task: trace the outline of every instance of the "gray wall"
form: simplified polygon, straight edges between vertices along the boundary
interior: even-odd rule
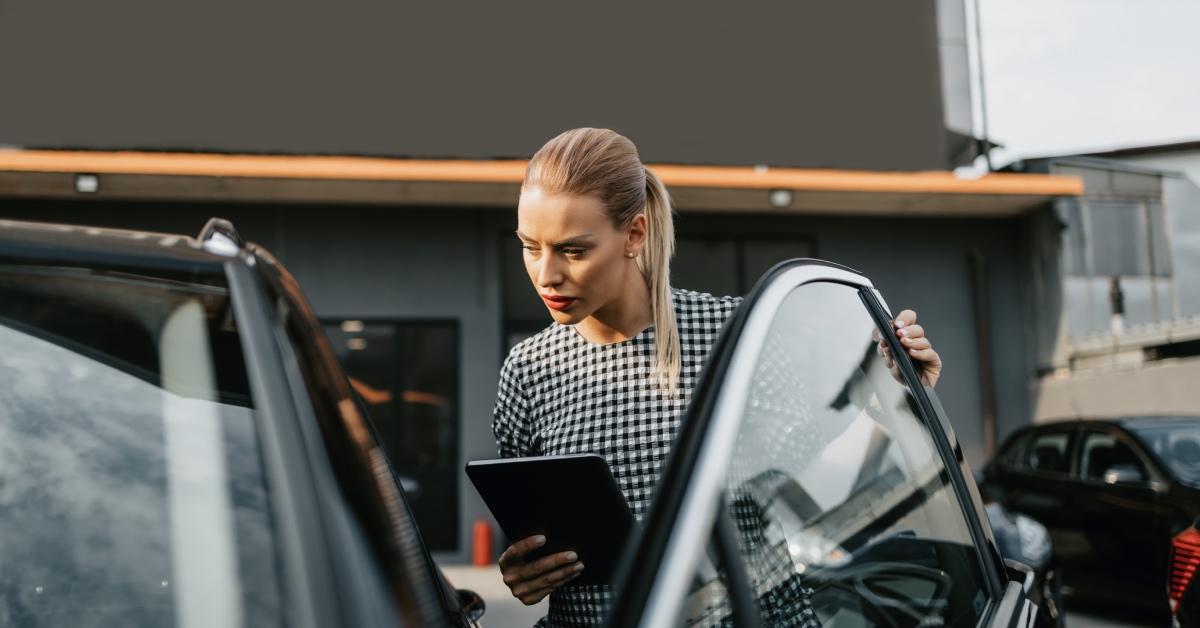
[[[575,126],[608,126],[633,137],[647,162],[753,164],[907,170],[946,169],[949,155],[940,72],[937,1],[850,0],[816,3],[682,1],[585,4],[537,0],[497,3],[427,2],[243,2],[165,3],[152,0],[77,2],[66,0],[0,0],[0,143],[30,147],[115,148],[484,158],[528,156],[553,134]],[[962,103],[966,93],[958,49],[950,52],[955,74],[946,103]],[[962,127],[961,106],[955,105],[955,127]],[[953,27],[940,42],[953,48]],[[958,24],[959,6],[944,23]]]
[[[320,317],[451,318],[460,321],[461,460],[495,456],[490,424],[498,369],[503,356],[499,259],[502,254],[519,255],[516,245],[501,252],[501,235],[515,227],[515,212],[508,210],[171,205],[125,203],[0,201],[0,216],[195,234],[211,214],[231,218],[245,237],[270,247],[297,277]],[[870,276],[894,310],[914,308],[948,366],[937,388],[971,464],[983,463],[982,408],[969,253],[976,248],[984,252],[999,436],[1029,422],[1029,384],[1033,379],[1037,341],[1030,265],[1030,219],[905,219],[722,215],[683,213],[676,220],[681,236],[711,234],[769,234],[815,246],[815,255],[854,267]],[[471,522],[487,513],[464,477],[461,492],[460,552],[442,558],[468,560]]]

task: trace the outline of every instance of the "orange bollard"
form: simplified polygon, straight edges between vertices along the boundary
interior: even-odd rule
[[[487,521],[483,519],[477,519],[474,524],[473,533],[473,564],[479,567],[490,566],[493,560],[493,543],[491,527]]]

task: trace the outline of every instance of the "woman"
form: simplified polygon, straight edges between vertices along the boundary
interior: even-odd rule
[[[722,325],[742,300],[671,288],[668,279],[675,238],[667,189],[641,162],[633,142],[610,130],[583,128],[563,132],[542,147],[529,162],[519,201],[517,236],[522,243],[527,273],[554,320],[549,327],[512,348],[502,368],[493,426],[501,457],[593,453],[604,455],[635,516],[640,519],[648,508],[663,460],[667,457],[703,362]],[[525,564],[521,557],[545,543],[541,536],[517,541],[499,557],[504,581],[519,600],[532,605],[550,595],[550,613],[538,625],[568,626],[601,624],[609,602],[609,589],[601,586],[568,586],[586,568],[571,551],[559,553]],[[905,310],[895,321],[898,336],[922,369],[926,385],[935,385],[942,365],[911,310]]]

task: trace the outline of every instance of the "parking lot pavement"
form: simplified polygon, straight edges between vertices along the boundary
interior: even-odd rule
[[[485,599],[486,610],[480,625],[486,628],[519,628],[532,626],[547,613],[549,601],[545,600],[533,606],[526,606],[514,598],[502,581],[498,566],[478,567],[467,565],[440,565],[446,576],[455,587],[473,590]]]
[[[1168,613],[1114,604],[1068,598],[1064,601],[1067,612],[1066,625],[1070,628],[1113,628],[1120,627],[1139,628],[1146,627],[1163,628],[1171,625],[1171,619]]]

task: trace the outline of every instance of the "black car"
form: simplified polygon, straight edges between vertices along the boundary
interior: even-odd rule
[[[1187,568],[1189,542],[1195,534],[1193,525],[1200,513],[1200,417],[1146,417],[1064,421],[1039,425],[1014,432],[984,471],[986,488],[996,493],[1006,508],[1033,517],[1051,529],[1065,584],[1082,596],[1100,595],[1164,611],[1169,592],[1171,607],[1189,618],[1197,606],[1179,605],[1189,587],[1191,572]],[[1174,554],[1179,565],[1171,563],[1173,549],[1184,549]]]
[[[215,219],[197,239],[182,236],[0,221],[0,529],[0,624],[26,626],[148,626],[445,627],[473,625],[482,610],[476,596],[450,588],[425,548],[402,489],[295,281],[266,251],[243,243],[229,224]]]
[[[228,223],[212,221],[199,238],[0,221],[0,551],[0,623],[30,626],[464,626],[479,617],[478,597],[452,589],[429,557],[402,487],[295,281],[266,251],[240,240]],[[1033,580],[1002,562],[971,474],[936,395],[923,387],[892,333],[888,310],[865,276],[841,267],[814,260],[794,260],[768,271],[722,331],[697,386],[649,511],[626,549],[609,625],[616,626],[1030,626],[1039,610],[1028,594]],[[874,335],[884,337],[895,364],[880,355]]]

